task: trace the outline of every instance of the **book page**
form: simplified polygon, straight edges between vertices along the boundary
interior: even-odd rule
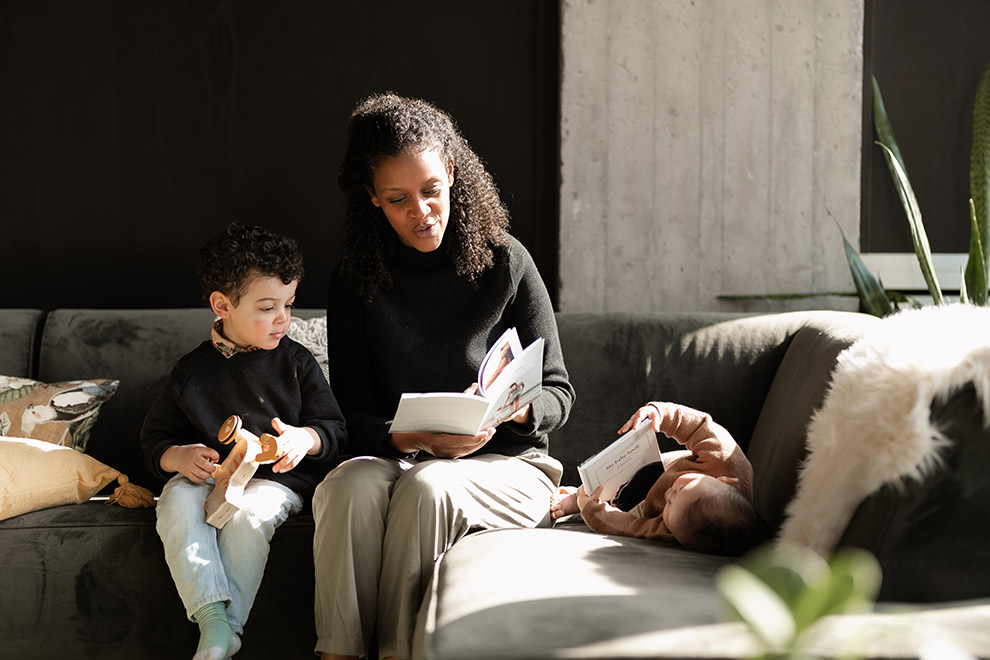
[[[516,413],[539,396],[542,388],[543,366],[543,338],[538,338],[506,366],[491,384],[485,395],[490,402],[490,406],[481,425],[481,429],[496,426]]]
[[[449,433],[460,435],[476,435],[480,430],[482,422],[490,406],[490,402],[482,396],[462,393],[404,393],[401,398],[390,428],[391,433],[425,432]]]
[[[476,435],[482,430],[496,425],[510,417],[539,396],[542,387],[543,367],[543,338],[538,338],[523,351],[516,330],[510,327],[489,350],[479,367],[478,378],[479,394],[444,392],[402,394],[390,428],[390,433],[427,432],[448,433],[462,435]]]
[[[495,382],[513,360],[523,352],[515,327],[506,330],[502,335],[491,347],[480,365],[477,382],[479,387],[479,393],[485,397],[487,391],[497,386]]]

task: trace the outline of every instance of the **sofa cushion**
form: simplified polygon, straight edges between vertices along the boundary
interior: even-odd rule
[[[323,315],[307,319],[294,319],[289,329],[288,336],[302,345],[312,353],[317,360],[325,377],[329,382],[329,369],[327,325],[327,316]]]
[[[86,449],[92,428],[95,424],[102,405],[117,391],[119,381],[104,378],[45,383],[26,378],[14,378],[0,375],[0,435],[35,439],[83,451]]]
[[[117,477],[119,473],[89,456],[72,449],[37,440],[17,438],[0,438],[0,520],[49,507],[72,503],[80,503],[89,499]]]
[[[662,543],[559,529],[510,529],[479,532],[465,537],[448,550],[440,561],[419,617],[412,656],[426,660],[585,657],[614,658],[706,655],[710,657],[745,657],[755,652],[751,637],[738,626],[724,623],[723,604],[714,586],[714,573],[730,559],[690,552]]]
[[[49,660],[53,658],[141,658],[145,660],[171,660],[193,656],[199,636],[197,626],[188,620],[164,559],[162,543],[155,528],[155,509],[132,509],[105,506],[99,499],[79,504],[54,507],[0,521],[0,586],[1,656],[19,660]],[[263,579],[242,639],[244,644],[236,659],[312,658],[316,640],[313,612],[312,515],[295,515],[275,531]]]

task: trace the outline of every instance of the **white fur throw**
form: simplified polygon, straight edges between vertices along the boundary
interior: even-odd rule
[[[833,551],[860,502],[886,484],[902,485],[906,479],[920,480],[937,462],[946,437],[930,423],[931,404],[938,398],[945,398],[972,381],[986,421],[990,419],[990,309],[957,304],[906,311],[884,319],[839,355],[829,391],[810,424],[807,439],[808,455],[800,470],[796,495],[788,506],[779,539],[802,544],[827,557]]]

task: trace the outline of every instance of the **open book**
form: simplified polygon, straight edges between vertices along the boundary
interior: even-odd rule
[[[613,504],[624,487],[628,485],[639,471],[645,466],[662,461],[656,434],[649,420],[645,420],[638,429],[628,431],[603,450],[579,464],[577,469],[586,493],[592,494],[599,485],[604,485],[601,501]]]
[[[434,393],[404,393],[401,397],[390,428],[391,433],[422,432],[435,432],[475,436],[484,429],[497,425],[537,398],[541,391],[543,371],[543,338],[538,338],[523,351],[516,328],[508,328],[489,350],[479,367],[477,383],[478,394],[446,392]]]

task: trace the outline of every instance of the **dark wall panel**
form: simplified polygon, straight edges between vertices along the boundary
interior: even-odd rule
[[[208,236],[232,220],[266,224],[296,237],[302,243],[308,268],[297,303],[307,308],[325,305],[326,282],[341,253],[343,200],[334,181],[343,150],[348,112],[362,96],[385,89],[428,99],[452,113],[471,144],[487,162],[513,215],[512,231],[529,247],[554,293],[556,276],[558,7],[554,0],[505,0],[495,3],[375,1],[371,2],[208,0],[158,2],[125,0],[24,0],[0,2],[0,222],[3,238],[2,259],[7,277],[3,307],[166,307],[199,305],[194,269],[198,249]]]
[[[985,0],[866,0],[866,19],[864,41],[864,105],[862,250],[868,252],[914,252],[910,229],[882,153],[876,145],[872,114],[871,73],[876,77],[919,204],[933,252],[969,252],[969,152],[971,143],[973,102],[979,79],[990,62],[990,3]]]

